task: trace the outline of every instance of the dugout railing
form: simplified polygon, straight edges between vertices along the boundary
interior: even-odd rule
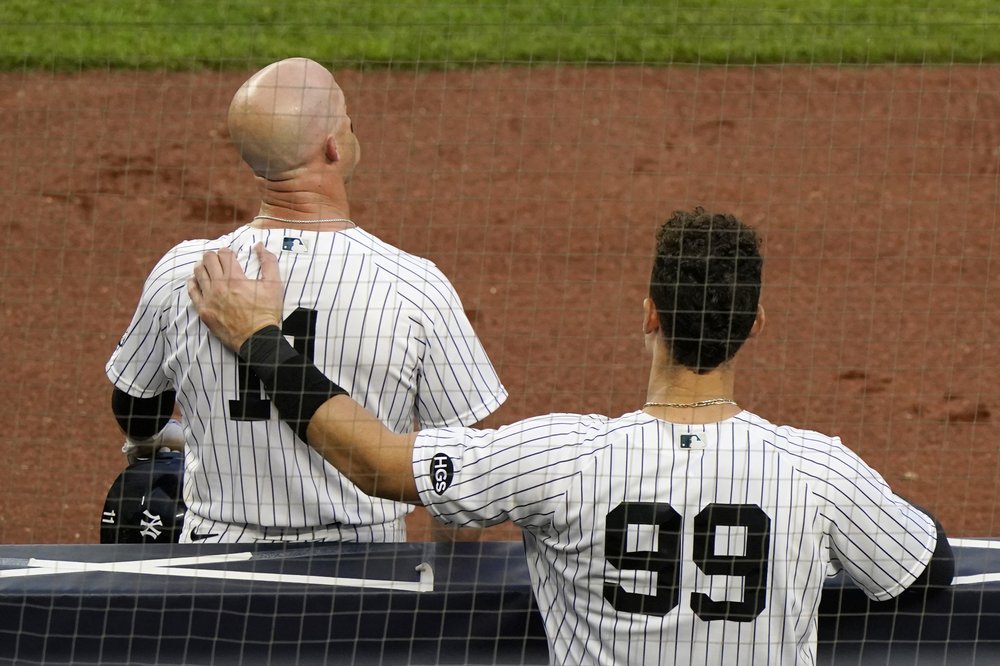
[[[531,592],[522,544],[514,542],[485,543],[327,544],[258,547],[211,545],[0,545],[0,664],[546,664],[544,631]],[[820,657],[823,664],[1000,664],[1000,541],[956,539],[957,577],[951,589],[926,600],[873,603],[840,576],[828,580],[820,610]]]

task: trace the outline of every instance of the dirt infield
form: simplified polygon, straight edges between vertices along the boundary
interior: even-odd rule
[[[765,231],[767,331],[743,353],[736,394],[741,404],[767,418],[836,434],[880,471],[899,492],[935,510],[954,536],[999,534],[1000,272],[994,263],[1000,183],[1000,67],[793,68],[544,68],[447,72],[340,72],[364,155],[352,191],[354,220],[391,243],[433,259],[453,280],[511,395],[502,421],[555,410],[620,413],[637,408],[643,398],[648,365],[641,346],[640,317],[655,227],[672,209],[697,205],[732,210]],[[123,463],[103,366],[132,314],[144,277],[162,252],[184,238],[214,237],[248,220],[256,210],[251,180],[227,142],[224,118],[229,98],[249,72],[188,74],[95,72],[76,75],[16,72],[0,75],[0,130],[4,196],[0,336],[5,347],[0,375],[0,456],[0,543],[96,543],[103,494]],[[424,539],[423,518],[416,517],[411,534]]]

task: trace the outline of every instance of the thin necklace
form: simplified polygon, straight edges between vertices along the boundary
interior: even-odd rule
[[[351,219],[345,218],[326,218],[310,220],[297,220],[284,218],[268,215],[261,214],[254,217],[253,220],[264,219],[270,220],[283,223],[294,224],[316,224],[342,222],[350,223],[352,227],[358,226]]]
[[[727,404],[737,406],[736,402],[730,399],[722,398],[713,398],[700,401],[688,403],[656,402],[646,402],[642,408],[657,406],[661,407],[680,408],[695,408],[707,406]]]

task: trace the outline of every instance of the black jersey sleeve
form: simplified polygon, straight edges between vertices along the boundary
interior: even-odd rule
[[[119,425],[128,438],[140,440],[152,437],[162,430],[170,419],[173,413],[176,396],[174,391],[168,390],[158,395],[147,398],[136,398],[117,388],[113,388],[111,399],[112,410]]]

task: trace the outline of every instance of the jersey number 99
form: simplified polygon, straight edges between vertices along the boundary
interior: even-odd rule
[[[766,589],[770,532],[770,519],[758,505],[722,504],[712,503],[694,517],[693,553],[692,559],[701,572],[710,576],[720,575],[744,578],[742,601],[715,601],[706,594],[691,592],[690,607],[699,618],[706,621],[725,620],[749,623],[766,608]],[[609,513],[606,519],[605,549],[607,561],[619,571],[630,570],[648,571],[657,574],[655,594],[643,594],[626,591],[620,584],[608,582],[604,586],[604,597],[617,611],[664,616],[680,604],[682,517],[671,505],[657,502],[624,502]],[[742,555],[716,555],[716,535],[719,527],[736,527],[745,530],[745,549]],[[652,551],[630,551],[626,549],[629,525],[636,526],[654,526],[658,528],[657,549]]]

